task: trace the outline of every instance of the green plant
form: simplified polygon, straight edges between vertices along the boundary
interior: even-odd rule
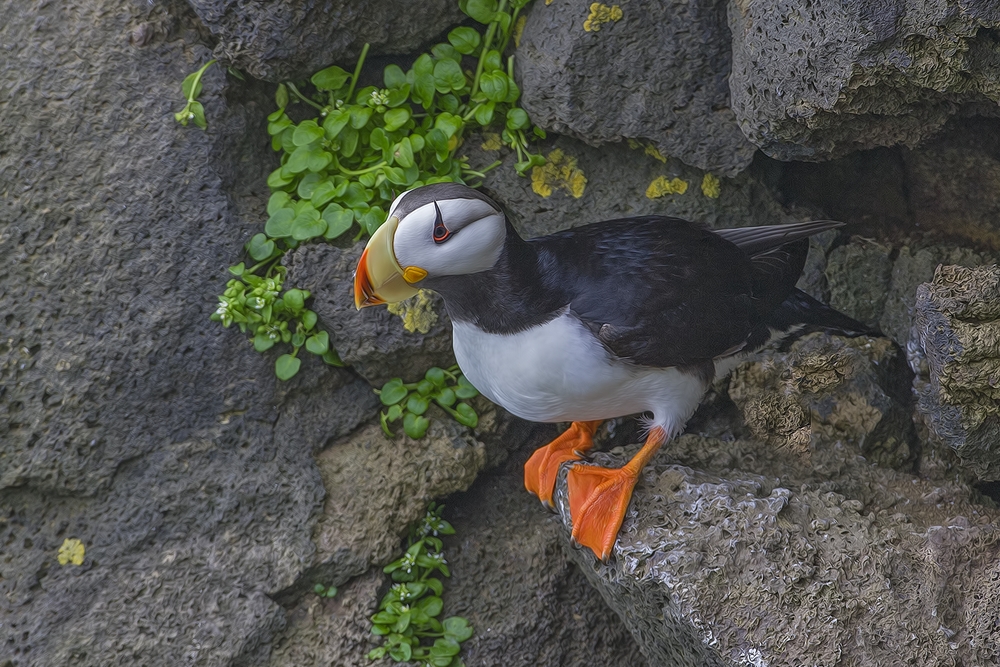
[[[316,73],[306,82],[286,82],[278,86],[275,98],[278,109],[267,117],[273,150],[281,152],[280,166],[267,177],[271,192],[263,233],[255,234],[245,246],[255,265],[247,269],[241,264],[229,269],[237,278],[230,281],[213,318],[227,326],[234,322],[254,337],[254,347],[261,352],[278,343],[292,343],[293,351],[280,357],[275,369],[280,379],[290,379],[300,367],[296,354],[304,341],[319,340],[315,324],[301,319],[306,310],[272,308],[273,321],[258,320],[259,309],[243,309],[239,296],[258,287],[251,277],[273,282],[279,274],[281,256],[301,243],[320,239],[331,241],[352,232],[354,241],[380,227],[397,192],[430,183],[452,181],[474,184],[500,161],[480,171],[470,168],[467,158],[455,156],[467,131],[496,126],[504,143],[517,153],[515,168],[521,175],[546,160],[528,149],[528,135],[544,137],[545,132],[531,126],[527,113],[516,105],[521,93],[513,78],[513,57],[502,57],[518,15],[529,0],[459,0],[463,12],[485,26],[485,34],[464,25],[449,32],[448,41],[419,56],[408,71],[392,63],[383,70],[382,86],[357,87],[369,46],[364,47],[352,73],[334,65]],[[204,128],[204,111],[196,100],[207,64],[184,80],[184,91],[189,103],[177,117],[184,124],[189,119]],[[296,123],[287,111],[293,103],[311,107],[317,114]],[[467,405],[457,419],[474,420]],[[325,360],[334,364],[335,353],[323,353]]]
[[[339,590],[334,586],[325,586],[321,583],[317,583],[313,588],[313,592],[319,597],[332,598],[336,596]]]
[[[202,88],[201,80],[205,72],[216,60],[212,59],[195,72],[188,75],[182,83],[182,91],[186,101],[185,107],[175,114],[175,120],[185,127],[190,121],[203,130],[207,128],[203,105],[197,99],[201,92]]]
[[[373,660],[388,656],[397,662],[413,661],[425,667],[465,667],[458,655],[461,643],[471,637],[473,630],[465,618],[453,616],[441,621],[437,619],[443,608],[443,585],[436,572],[450,578],[450,572],[442,551],[442,542],[438,536],[454,534],[454,528],[440,516],[444,507],[432,503],[421,523],[410,531],[409,545],[403,556],[384,568],[395,583],[381,601],[380,610],[372,616],[372,633],[383,638],[383,645],[371,651],[367,656]]]
[[[298,373],[301,362],[297,355],[301,348],[319,356],[329,365],[344,366],[335,350],[331,347],[328,333],[316,328],[317,314],[305,307],[305,300],[311,296],[307,290],[290,289],[281,294],[287,269],[277,264],[277,257],[273,257],[245,270],[243,262],[229,269],[236,278],[229,281],[226,289],[219,299],[219,304],[211,319],[220,322],[227,328],[234,323],[244,332],[250,332],[254,347],[259,352],[265,352],[278,343],[292,344],[292,352],[280,355],[275,362],[275,373],[279,379],[286,380]],[[264,269],[264,275],[256,275],[255,271]]]
[[[390,437],[395,437],[388,424],[402,418],[404,431],[410,438],[417,439],[424,437],[429,426],[429,419],[424,416],[432,401],[463,425],[474,428],[478,425],[478,415],[472,406],[464,401],[478,395],[479,391],[460,373],[457,365],[446,369],[435,367],[428,370],[422,380],[412,383],[405,383],[399,378],[390,379],[380,390],[375,390],[388,410],[380,412],[380,421],[383,431]]]

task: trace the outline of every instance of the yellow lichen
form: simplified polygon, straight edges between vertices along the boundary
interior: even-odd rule
[[[83,563],[85,556],[85,546],[79,539],[66,538],[58,551],[58,561],[60,565],[72,564],[78,566]]]
[[[716,198],[720,197],[721,185],[719,178],[710,173],[706,173],[703,178],[701,186],[702,193],[709,198]]]
[[[554,188],[561,188],[565,190],[575,198],[579,198],[583,195],[587,181],[582,171],[577,166],[576,158],[564,154],[561,149],[554,149],[547,157],[546,164],[534,167],[531,174],[532,186],[533,191],[543,197],[549,197],[552,193]]]
[[[420,290],[416,295],[401,302],[387,305],[387,310],[401,318],[403,322],[404,329],[410,333],[417,332],[425,334],[438,322],[438,314],[434,311],[430,294],[427,290]]]
[[[590,6],[590,12],[584,23],[584,30],[590,32],[596,32],[600,30],[602,25],[611,22],[616,22],[623,17],[623,13],[619,5],[614,5],[610,6],[599,3],[592,3]]]
[[[482,150],[486,150],[495,151],[500,150],[503,145],[500,134],[493,132],[488,132],[483,134],[484,141],[481,145]]]
[[[676,178],[669,180],[664,176],[659,176],[651,182],[646,191],[647,198],[653,199],[672,194],[683,194],[687,191],[688,183],[682,179]]]
[[[666,157],[662,155],[656,147],[651,144],[645,146],[644,153],[654,158],[663,163],[666,163]]]
[[[519,48],[520,44],[520,40],[526,23],[526,15],[521,15],[516,21],[512,35],[514,40],[515,48]]]

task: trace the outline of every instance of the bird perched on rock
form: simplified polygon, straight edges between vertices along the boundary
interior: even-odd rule
[[[568,470],[568,497],[574,538],[604,560],[609,556],[639,474],[665,441],[681,432],[715,377],[725,374],[745,355],[763,345],[775,333],[805,324],[856,334],[865,327],[794,288],[808,254],[808,236],[843,224],[826,220],[774,226],[712,230],[675,218],[648,216],[594,223],[528,241],[520,237],[497,204],[478,191],[456,183],[440,183],[407,191],[394,200],[385,223],[372,235],[356,269],[354,288],[357,308],[407,299],[423,287],[441,294],[453,324],[453,349],[462,372],[483,395],[523,419],[545,422],[573,422],[567,431],[532,455],[525,467],[525,486],[550,507],[560,464],[578,460],[593,446],[593,435],[603,420],[638,413],[650,413],[648,436],[641,450],[623,468],[611,469],[577,463]]]

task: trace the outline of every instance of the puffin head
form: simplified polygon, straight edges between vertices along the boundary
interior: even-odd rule
[[[505,218],[499,206],[480,192],[458,183],[439,183],[420,187],[403,193],[393,201],[386,220],[372,235],[359,261],[354,278],[355,303],[357,308],[401,301],[416,294],[424,278],[478,273],[493,268],[502,253],[506,236]]]

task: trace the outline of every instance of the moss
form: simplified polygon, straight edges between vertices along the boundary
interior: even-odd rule
[[[433,308],[433,304],[429,292],[421,289],[415,296],[398,303],[387,305],[388,311],[400,317],[403,321],[404,329],[410,333],[417,332],[425,334],[436,324],[439,318]]]
[[[664,176],[659,176],[651,182],[646,191],[647,198],[653,199],[672,194],[684,194],[688,188],[688,183],[680,178],[674,178],[670,181]]]
[[[616,5],[609,6],[601,3],[591,3],[589,10],[589,14],[584,23],[584,30],[588,32],[598,32],[604,24],[616,22],[624,16],[620,6]]]
[[[547,161],[545,165],[534,167],[531,174],[532,186],[533,191],[543,197],[549,197],[555,188],[562,188],[575,198],[579,198],[583,195],[587,181],[586,177],[578,167],[576,158],[564,154],[561,149],[554,149],[547,157]]]

